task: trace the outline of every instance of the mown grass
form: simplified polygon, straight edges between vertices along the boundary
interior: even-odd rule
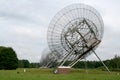
[[[100,70],[88,70],[88,74],[84,71],[86,70],[76,69],[72,69],[70,74],[53,74],[53,69],[25,69],[28,71],[24,72],[23,73],[23,69],[18,69],[16,70],[0,70],[0,80],[120,80],[120,72],[112,72],[110,75],[108,72]]]

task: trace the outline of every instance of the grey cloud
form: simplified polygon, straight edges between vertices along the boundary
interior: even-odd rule
[[[18,0],[20,1],[14,0],[1,0],[0,3],[0,37],[1,37],[0,41],[0,45],[3,46],[10,46],[14,48],[17,53],[19,59],[29,59],[31,63],[32,62],[37,62],[41,59],[39,59],[43,52],[43,50],[47,45],[47,38],[46,40],[47,29],[49,25],[50,22],[56,13],[63,8],[71,4],[81,2],[82,0],[81,1],[75,0],[63,0],[65,1],[57,0]],[[102,16],[104,21],[105,27],[104,34],[102,42],[96,51],[99,56],[103,59],[109,59],[113,57],[116,54],[120,55],[119,51],[120,45],[119,41],[120,39],[119,34],[120,36],[120,30],[119,25],[120,20],[119,16],[120,12],[120,7],[119,9],[120,1],[118,0],[84,0],[83,3],[87,4],[94,7],[94,8],[98,10]],[[97,60],[94,55],[92,55],[87,59],[92,60],[94,57],[96,61]],[[27,31],[28,29],[28,33]]]

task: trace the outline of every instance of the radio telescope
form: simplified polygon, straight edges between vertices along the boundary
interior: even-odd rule
[[[41,68],[50,68],[50,67],[54,67],[55,65],[57,65],[57,62],[59,62],[57,61],[61,57],[60,54],[55,51],[52,51],[52,52],[48,48],[46,48],[43,50],[42,55],[40,61]],[[54,66],[53,66],[54,65]]]
[[[82,4],[73,4],[66,7],[61,10],[55,15],[51,21],[51,22],[48,29],[47,38],[49,47],[51,51],[56,51],[60,54],[62,55],[62,60],[61,58],[60,62],[58,66],[63,66],[66,61],[71,61],[71,63],[66,66],[68,66],[73,67],[76,63],[82,59],[83,59],[88,56],[92,53],[94,53],[100,61],[101,61],[108,71],[109,71],[107,67],[100,59],[95,52],[96,47],[97,48],[101,41],[103,36],[104,26],[103,21],[101,16],[97,11],[97,10],[92,7],[88,5]]]

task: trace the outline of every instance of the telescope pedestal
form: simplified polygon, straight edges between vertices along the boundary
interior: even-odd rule
[[[71,67],[67,66],[59,66],[55,72],[59,74],[69,74],[71,70]]]

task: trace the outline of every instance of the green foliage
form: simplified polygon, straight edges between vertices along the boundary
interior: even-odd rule
[[[81,68],[82,69],[86,67],[84,66],[87,66],[88,69],[93,69],[98,68],[104,70],[106,70],[102,63],[99,61],[80,61],[72,67],[77,68]],[[115,56],[113,59],[109,60],[102,61],[107,65],[107,66],[110,70],[115,71],[120,71],[120,57],[116,55]],[[64,64],[67,65],[72,62],[70,61],[68,61]],[[86,64],[86,65],[85,65],[85,64]]]
[[[24,68],[29,68],[30,63],[29,62],[28,60],[23,60]]]
[[[30,68],[39,68],[40,67],[40,63],[30,63]]]
[[[18,63],[18,67],[21,68],[29,68],[30,66],[30,64],[28,60],[19,60]]]
[[[83,68],[81,69],[85,68],[85,66],[86,64],[86,67],[92,69],[97,68],[103,66],[101,62],[97,61],[80,61],[72,67],[77,68]],[[65,63],[71,63],[69,62],[71,61],[67,62]]]
[[[18,66],[18,60],[17,56],[15,52],[12,48],[8,47],[4,47],[0,46],[0,69],[16,69]]]
[[[18,67],[21,68],[39,68],[40,67],[40,63],[31,63],[27,60],[23,59],[25,60],[19,60],[18,63]]]
[[[24,65],[23,60],[18,60],[18,68],[24,68]]]
[[[120,57],[116,55],[115,56],[113,59],[104,61],[104,62],[108,67],[111,71],[120,71]]]

